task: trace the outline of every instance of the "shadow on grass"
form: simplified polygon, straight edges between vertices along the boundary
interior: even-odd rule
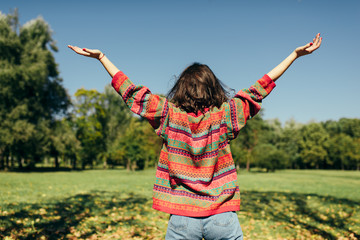
[[[107,170],[107,171],[111,170],[116,171],[120,170],[124,170],[124,168],[122,167],[107,168],[105,169],[102,167],[86,168],[86,169],[65,167],[57,167],[59,168],[53,167],[35,167],[31,168],[25,167],[23,168],[17,168],[5,170],[0,170],[0,172],[17,172],[24,173],[43,172],[70,172],[90,171],[101,170],[99,171]]]
[[[68,233],[73,237],[84,239],[97,232],[118,224],[130,226],[141,226],[145,225],[133,217],[131,217],[133,209],[140,204],[144,204],[150,200],[136,193],[121,194],[102,191],[96,191],[88,194],[80,194],[64,199],[60,201],[42,204],[11,204],[2,208],[2,213],[0,210],[0,238],[2,239],[8,236],[18,239],[39,239],[44,236],[47,239],[67,239]],[[95,222],[83,226],[84,219],[95,218]],[[87,231],[81,231],[85,226]],[[121,215],[120,212],[125,214],[126,216]],[[114,218],[109,217],[108,215],[114,216]]]
[[[317,235],[327,239],[335,239],[339,238],[329,231],[323,229],[334,229],[334,231],[347,236],[356,237],[353,239],[360,239],[360,233],[352,231],[351,227],[354,223],[353,215],[357,214],[359,216],[359,209],[360,202],[328,196],[323,196],[315,194],[307,194],[278,192],[242,191],[242,211],[246,212],[251,218],[261,220],[268,219],[286,226],[295,228],[298,226],[308,231],[313,235]]]
[[[161,227],[155,229],[156,223],[152,222],[157,218],[153,215],[155,211],[151,209],[151,199],[138,193],[130,192],[125,193],[102,191],[95,191],[87,194],[79,194],[60,200],[49,201],[43,204],[15,204],[3,205],[0,211],[0,239],[9,236],[15,239],[39,239],[43,237],[47,239],[83,239],[90,238],[96,235],[95,239],[111,235],[115,230],[119,235],[121,231],[132,232],[127,239],[137,237],[143,239],[152,239],[161,233]],[[289,228],[288,232],[297,229],[308,232],[312,235],[321,237],[325,239],[337,239],[337,233],[341,236],[352,236],[352,239],[360,239],[359,233],[350,228],[355,218],[360,215],[359,210],[360,202],[314,194],[308,194],[277,192],[242,191],[242,211],[246,213],[246,218],[251,218],[257,220],[266,220],[278,223]],[[165,225],[165,220],[161,224]]]
[[[62,172],[79,171],[83,171],[80,169],[75,169],[67,167],[61,167],[57,168],[53,167],[37,167],[31,168],[23,167],[25,168],[20,168],[10,169],[6,171],[9,172],[18,172],[25,173],[42,172]]]

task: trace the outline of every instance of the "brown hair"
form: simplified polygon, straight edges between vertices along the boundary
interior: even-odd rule
[[[206,65],[198,63],[194,63],[183,71],[172,88],[168,94],[168,98],[177,106],[181,108],[187,112],[198,113],[198,111],[204,112],[205,108],[216,107],[220,107],[224,102],[228,101],[229,96],[229,92],[224,89],[223,85],[220,80],[216,77],[210,68]]]

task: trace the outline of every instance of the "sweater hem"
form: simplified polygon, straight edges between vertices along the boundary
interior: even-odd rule
[[[240,206],[234,206],[222,207],[219,209],[211,210],[207,210],[196,212],[180,210],[178,210],[157,205],[152,205],[153,209],[163,212],[171,214],[176,215],[191,217],[206,217],[221,213],[225,212],[238,211],[240,210]]]

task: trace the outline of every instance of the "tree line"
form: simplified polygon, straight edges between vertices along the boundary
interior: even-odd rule
[[[331,169],[354,170],[360,170],[360,119],[354,119],[342,118],[338,121],[330,120],[323,122],[312,122],[305,124],[298,123],[294,120],[287,121],[284,126],[277,120],[269,120],[265,121],[260,114],[249,121],[239,134],[238,138],[231,145],[235,162],[237,166],[245,168],[249,170],[251,166],[270,171],[277,169]]]
[[[12,14],[0,14],[0,169],[35,168],[37,164],[50,164],[56,168],[63,166],[82,169],[101,165],[106,167],[122,166],[129,170],[140,170],[156,165],[162,141],[155,134],[146,120],[133,115],[109,84],[102,93],[95,90],[78,89],[73,101],[63,86],[53,54],[57,49],[50,27],[41,17],[32,20],[20,27],[16,10]],[[260,113],[250,121],[231,144],[234,160],[237,167],[249,170],[254,167],[268,171],[287,168],[296,169],[342,169],[351,170],[360,169],[360,119],[344,119],[315,123],[301,124],[291,120],[282,125],[278,120],[265,121]]]

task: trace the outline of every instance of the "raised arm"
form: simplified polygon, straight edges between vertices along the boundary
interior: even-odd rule
[[[68,47],[77,53],[84,56],[94,58],[99,60],[112,78],[116,75],[115,74],[119,71],[119,69],[99,50],[95,49],[80,48],[76,46],[74,46],[68,45]]]
[[[303,46],[297,48],[286,58],[277,66],[268,73],[266,74],[274,81],[276,81],[290,66],[296,59],[302,56],[310,54],[321,46],[322,38],[320,37],[320,33],[318,33],[314,39],[313,40],[313,41]]]
[[[100,61],[109,74],[112,78],[112,85],[116,91],[120,94],[124,101],[131,111],[147,119],[155,130],[156,134],[165,138],[165,128],[163,126],[166,121],[166,118],[169,107],[167,99],[158,95],[152,94],[150,90],[146,87],[141,85],[136,85],[121,71],[99,50],[95,50],[68,45],[68,47],[77,53],[84,56],[94,58]]]

